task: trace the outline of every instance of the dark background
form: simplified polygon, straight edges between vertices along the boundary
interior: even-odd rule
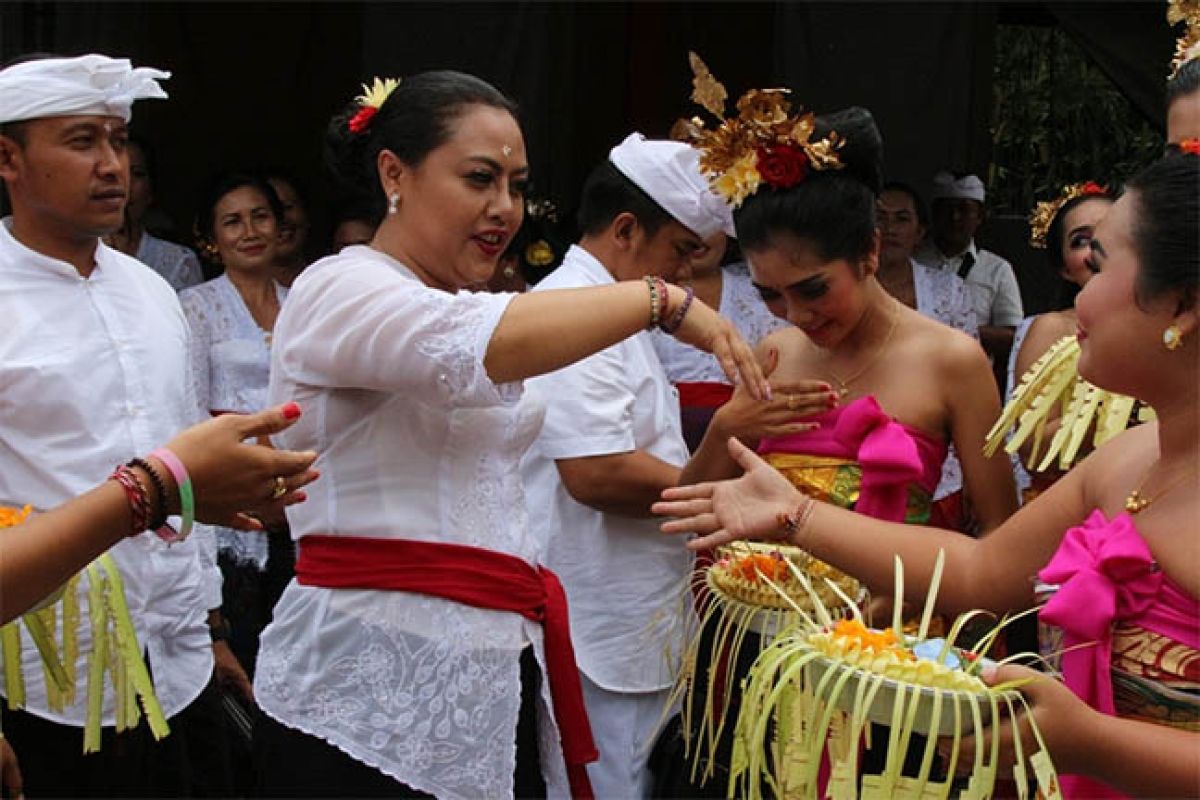
[[[289,168],[308,184],[316,211],[318,239],[329,201],[321,176],[320,145],[325,123],[374,76],[401,76],[430,68],[455,68],[478,74],[513,96],[520,105],[537,192],[555,200],[568,217],[585,175],[630,129],[663,137],[677,117],[692,114],[687,50],[697,50],[734,99],[749,87],[788,86],[798,101],[819,112],[856,104],[871,108],[883,133],[889,175],[927,191],[932,173],[943,166],[985,174],[991,157],[992,73],[997,24],[1059,25],[1088,53],[1144,116],[1162,127],[1165,72],[1174,38],[1165,21],[1165,2],[1120,3],[820,2],[653,2],[361,3],[0,2],[0,55],[5,61],[24,52],[47,51],[69,55],[95,51],[170,70],[169,101],[138,103],[133,129],[156,146],[159,203],[185,230],[190,227],[194,192],[210,174],[230,167],[275,165]],[[994,220],[983,237],[1018,265],[1029,255],[1017,220]]]

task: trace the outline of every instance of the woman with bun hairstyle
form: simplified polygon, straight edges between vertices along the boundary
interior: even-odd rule
[[[783,309],[791,325],[766,337],[757,348],[773,384],[810,385],[811,392],[796,396],[792,413],[782,420],[740,390],[715,413],[688,475],[713,480],[732,477],[739,471],[725,444],[732,435],[755,449],[804,494],[866,515],[898,522],[928,524],[949,443],[960,452],[965,485],[984,531],[999,525],[1016,507],[1008,458],[985,458],[981,453],[984,437],[1001,408],[988,361],[976,340],[923,315],[894,298],[877,279],[880,245],[876,208],[881,181],[882,140],[870,112],[858,107],[823,116],[792,115],[782,92],[751,92],[757,102],[738,101],[739,116],[722,122],[722,129],[692,137],[719,190],[737,206],[734,217],[738,240],[763,299]],[[723,129],[758,129],[758,141],[731,145]],[[743,663],[731,668],[743,675],[758,648],[742,646]],[[787,120],[772,128],[755,127],[747,111],[761,119]],[[740,166],[755,157],[753,174]]]
[[[782,383],[806,380],[827,388],[819,403],[808,405],[804,419],[768,420],[743,391],[718,411],[696,456],[707,478],[729,477],[737,471],[724,446],[731,434],[777,459],[785,472],[817,496],[870,515],[898,521],[927,522],[930,516],[930,494],[938,479],[947,444],[953,443],[961,455],[966,486],[983,531],[996,527],[1014,510],[1012,483],[1005,458],[986,459],[980,452],[984,436],[999,412],[999,398],[991,381],[986,358],[975,339],[925,317],[892,297],[878,281],[879,234],[875,221],[883,145],[869,111],[854,108],[816,118],[816,137],[834,135],[845,144],[836,150],[839,168],[810,168],[801,180],[779,187],[764,179],[734,213],[738,239],[762,296],[784,307],[791,326],[769,336],[758,346],[764,363],[772,366],[771,379]],[[873,452],[872,435],[881,426],[908,443],[900,455]],[[817,470],[811,462],[814,457],[824,465]]]
[[[1200,263],[1200,153],[1176,148],[1130,180],[1127,191],[1096,226],[1090,248],[1096,274],[1077,297],[1080,377],[1103,389],[1139,398],[1156,410],[1156,420],[1131,428],[1108,441],[988,536],[974,540],[932,528],[904,526],[855,516],[804,496],[749,450],[732,440],[727,445],[745,475],[735,480],[668,490],[655,512],[680,518],[663,525],[664,531],[702,534],[691,547],[711,547],[737,538],[784,539],[859,576],[876,592],[892,592],[894,555],[904,560],[904,589],[910,600],[926,596],[939,550],[945,551],[945,567],[938,595],[938,609],[951,613],[980,608],[1000,614],[1033,606],[1036,581],[1046,586],[1052,597],[1039,613],[1040,623],[1061,630],[1061,681],[1012,664],[983,673],[991,683],[1031,680],[1022,687],[1068,798],[1194,796],[1200,781],[1197,688],[1200,684],[1200,477],[1200,315],[1196,306]],[[1026,752],[1035,745],[1027,724],[1020,734]],[[1010,752],[1015,740],[1005,735],[999,747]],[[970,749],[960,751],[960,765],[972,762]]]
[[[329,124],[329,163],[348,184],[371,188],[385,215],[370,245],[354,246],[310,266],[295,282],[275,326],[269,396],[293,398],[307,409],[302,421],[277,439],[290,448],[319,447],[323,490],[310,494],[307,513],[288,515],[298,552],[296,571],[263,635],[254,690],[264,714],[255,738],[262,792],[278,796],[395,796],[483,797],[589,794],[585,764],[595,758],[567,628],[565,598],[554,575],[540,565],[545,545],[529,533],[518,463],[540,426],[542,409],[535,396],[523,393],[522,380],[567,365],[660,322],[679,323],[676,336],[718,356],[730,375],[761,397],[769,392],[753,354],[728,323],[679,288],[654,278],[585,289],[507,295],[459,291],[491,276],[502,252],[521,224],[529,163],[513,104],[491,85],[463,73],[439,71],[376,84]],[[645,236],[634,224],[629,233],[634,244]]]

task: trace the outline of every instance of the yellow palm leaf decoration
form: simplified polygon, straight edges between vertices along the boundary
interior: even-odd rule
[[[983,453],[991,457],[1002,445],[1009,454],[1014,453],[1033,436],[1031,461],[1036,471],[1044,471],[1057,460],[1058,469],[1066,471],[1074,464],[1087,438],[1088,431],[1094,429],[1092,444],[1096,448],[1135,422],[1154,418],[1152,409],[1143,405],[1135,416],[1136,401],[1132,398],[1102,390],[1079,377],[1077,368],[1080,350],[1077,338],[1068,336],[1053,344],[1026,372],[986,439]],[[1056,408],[1060,413],[1060,425],[1042,454],[1042,447],[1048,422]]]
[[[81,574],[88,574],[89,619],[93,648],[88,658],[87,694],[88,708],[85,724],[83,747],[84,754],[100,750],[105,673],[109,675],[116,699],[116,731],[135,728],[143,713],[156,740],[168,735],[169,728],[153,689],[127,605],[119,569],[108,554],[102,555],[27,614],[0,628],[4,692],[10,710],[25,706],[25,679],[22,669],[22,627],[40,655],[50,709],[59,711],[75,703],[77,682],[78,632],[81,617],[78,595]],[[29,505],[20,510],[0,506],[0,529],[21,524],[31,512]]]
[[[944,553],[939,553],[917,636],[897,633],[903,594],[903,566],[897,557],[894,627],[879,631],[865,626],[859,609],[852,607],[850,616],[830,623],[816,623],[813,618],[830,619],[806,574],[796,569],[793,576],[807,586],[818,613],[797,615],[793,626],[779,635],[758,657],[743,687],[743,704],[736,725],[729,796],[757,800],[764,797],[817,798],[822,757],[827,755],[831,770],[825,796],[838,800],[861,798],[947,798],[951,792],[951,781],[931,778],[939,737],[952,743],[946,775],[954,776],[959,769],[959,750],[964,737],[994,734],[1006,723],[1020,742],[1017,710],[1026,706],[1015,682],[989,687],[977,676],[989,647],[1011,618],[1005,618],[970,652],[956,648],[953,642],[967,621],[981,612],[960,615],[944,640],[926,640],[944,564]],[[990,798],[1000,769],[1010,766],[1024,788],[1030,766],[1041,798],[1060,798],[1057,777],[1033,718],[1029,719],[1038,750],[1027,762],[1019,745],[1013,765],[1000,764],[999,736],[991,735],[992,747],[977,747],[962,798]],[[887,756],[882,773],[863,775],[859,791],[859,747],[873,722],[888,728]],[[902,776],[901,768],[914,734],[928,735],[916,778]]]

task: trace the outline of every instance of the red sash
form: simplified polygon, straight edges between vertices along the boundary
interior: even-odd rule
[[[456,544],[343,536],[311,535],[300,538],[296,575],[299,584],[329,588],[350,588],[413,592],[440,597],[474,607],[514,612],[543,625],[546,661],[555,719],[559,728],[572,796],[581,800],[593,798],[585,764],[599,759],[592,736],[570,637],[567,602],[563,588],[554,573],[540,566],[535,568],[520,558],[496,551]]]
[[[680,399],[680,405],[684,407],[719,408],[731,399],[734,387],[726,384],[707,382],[682,382],[676,384]]]

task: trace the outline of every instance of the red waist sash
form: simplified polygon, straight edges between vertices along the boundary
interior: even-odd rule
[[[543,625],[548,678],[556,722],[559,728],[572,796],[580,799],[593,796],[585,765],[599,758],[591,732],[570,637],[567,602],[563,588],[554,573],[541,566],[535,568],[520,558],[496,551],[456,544],[344,536],[310,535],[299,539],[299,554],[295,570],[297,580],[301,585],[414,592],[434,596],[474,607],[513,612]]]
[[[676,384],[680,399],[680,406],[685,407],[718,408],[730,400],[733,392],[733,387],[726,384],[705,382],[681,382]]]

